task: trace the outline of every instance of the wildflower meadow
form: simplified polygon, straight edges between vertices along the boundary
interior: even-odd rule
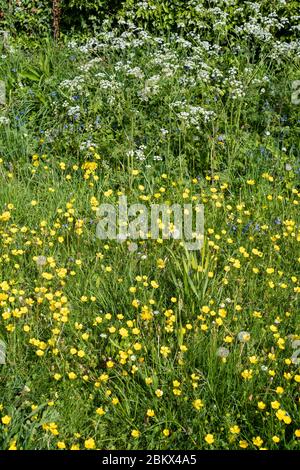
[[[236,0],[171,2],[152,0],[126,2],[104,2],[68,2],[67,14],[62,7],[60,30],[53,38],[50,2],[0,2],[0,268],[0,449],[5,450],[142,450],[146,449],[203,450],[300,450],[300,146],[300,69],[299,4],[290,0],[243,2]]]

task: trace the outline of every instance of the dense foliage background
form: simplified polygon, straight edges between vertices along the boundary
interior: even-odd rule
[[[299,19],[296,1],[166,1],[93,1],[73,0],[61,1],[60,39],[53,38],[53,1],[0,1],[1,29],[10,32],[0,44],[0,269],[0,449],[18,450],[59,449],[155,449],[159,450],[234,449],[300,449],[300,121],[300,60]],[[136,237],[122,233],[99,240],[100,207],[117,207],[125,195],[131,208],[146,215],[159,204],[165,209],[156,221],[168,236],[154,234],[151,226],[141,227]],[[188,251],[184,240],[176,239],[182,229],[173,216],[166,223],[163,215],[172,214],[174,205],[181,205],[183,218],[204,208],[205,223],[202,249]]]
[[[263,17],[271,13],[271,17],[276,14],[281,21],[278,37],[296,37],[298,30],[297,24],[299,19],[298,2],[281,0],[263,0],[259,2],[246,2],[239,0],[146,0],[141,1],[131,0],[61,0],[61,27],[63,33],[96,30],[100,27],[104,20],[109,20],[114,24],[123,20],[133,19],[140,26],[158,30],[199,30],[208,38],[217,33],[224,37],[230,32],[234,32],[239,25],[248,21],[258,25],[262,25]],[[0,0],[0,21],[3,28],[7,28],[14,34],[22,32],[29,34],[48,35],[52,29],[52,0]],[[286,28],[286,20],[288,16],[290,24]]]

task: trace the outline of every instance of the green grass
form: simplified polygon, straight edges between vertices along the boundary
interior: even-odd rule
[[[136,34],[113,41],[105,32],[96,47],[56,45],[47,40],[34,50],[16,45],[12,52],[3,51],[0,77],[6,81],[8,94],[3,114],[10,119],[10,124],[0,124],[0,277],[0,337],[6,345],[6,365],[0,365],[0,448],[36,449],[81,448],[116,449],[299,449],[299,366],[290,361],[299,340],[300,245],[299,106],[291,103],[291,82],[299,77],[299,59],[296,52],[277,53],[275,41],[261,45],[260,57],[255,57],[247,41],[240,42],[241,51],[237,55],[234,44],[218,45],[221,50],[208,49],[197,36],[186,46],[177,39],[161,39],[160,47],[151,35],[136,45]],[[205,217],[205,238],[202,250],[191,252],[175,240],[139,240],[137,251],[130,251],[130,242],[102,241],[96,238],[96,207],[105,202],[116,204],[121,194],[126,194],[130,203],[204,203]],[[98,165],[90,174],[82,166],[89,161]],[[76,119],[67,114],[76,105],[81,116]],[[220,347],[228,349],[226,358],[220,357]],[[250,333],[245,342],[240,341],[242,331]]]

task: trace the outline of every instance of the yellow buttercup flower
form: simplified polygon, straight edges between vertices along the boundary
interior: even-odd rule
[[[95,442],[93,438],[88,438],[90,439],[85,440],[84,445],[85,448],[89,450],[95,449],[96,447],[96,446]]]
[[[213,434],[210,434],[210,433],[206,435],[204,439],[205,439],[205,443],[206,442],[210,445],[212,445],[215,441]]]
[[[11,421],[12,418],[10,416],[6,415],[2,417],[1,420],[4,425],[9,425]]]

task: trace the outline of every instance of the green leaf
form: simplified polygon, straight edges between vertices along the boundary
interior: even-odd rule
[[[33,70],[27,70],[25,71],[21,71],[19,74],[22,78],[27,79],[38,82],[39,81],[41,77],[38,73],[37,71]]]

